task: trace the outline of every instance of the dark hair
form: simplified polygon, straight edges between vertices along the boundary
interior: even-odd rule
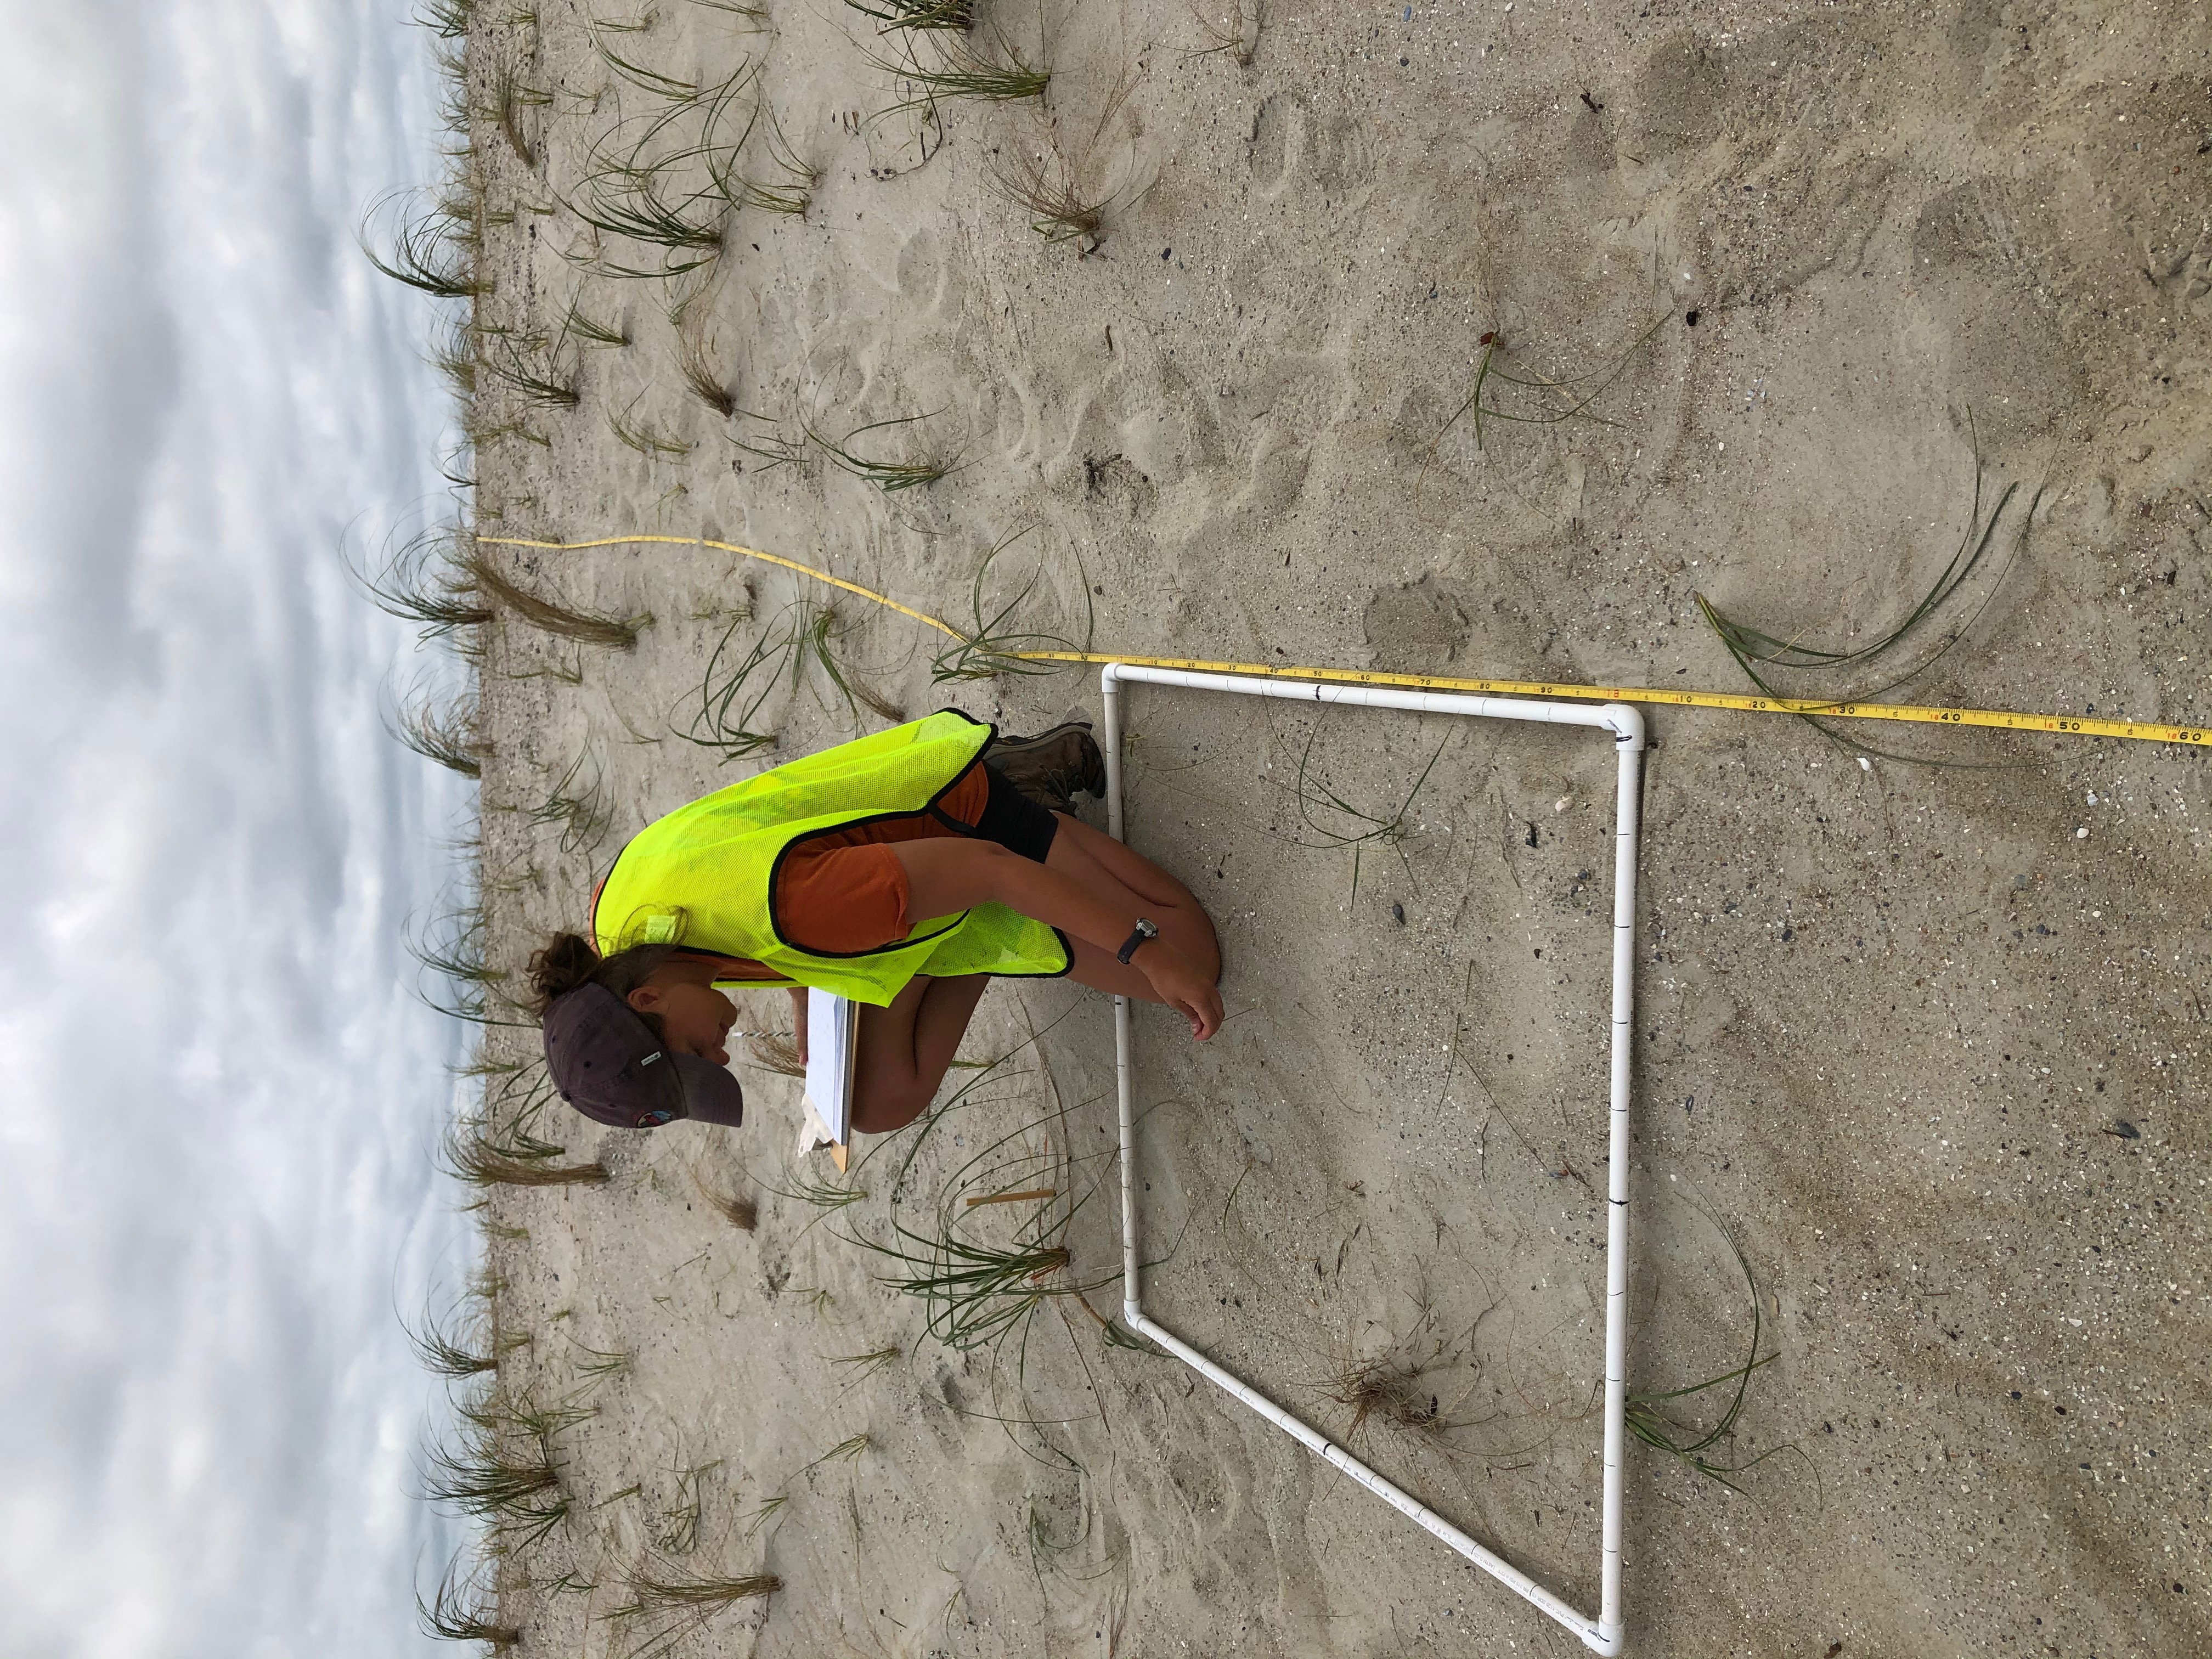
[[[541,1019],[554,1000],[587,983],[598,983],[624,1000],[678,950],[677,945],[662,944],[637,945],[602,958],[589,941],[576,933],[557,933],[530,958],[526,972],[533,993],[530,1010]],[[638,1017],[665,1041],[665,1036],[659,1015],[639,1012]]]

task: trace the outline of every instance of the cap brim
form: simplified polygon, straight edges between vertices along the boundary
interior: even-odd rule
[[[684,1116],[692,1120],[734,1127],[742,1123],[744,1099],[741,1084],[728,1070],[701,1057],[671,1051],[667,1056],[682,1086]]]

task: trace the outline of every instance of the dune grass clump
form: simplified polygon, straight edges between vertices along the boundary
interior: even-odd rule
[[[478,275],[481,245],[473,212],[423,190],[389,191],[372,204],[360,233],[361,246],[373,265],[385,276],[437,299],[470,301],[494,291],[490,281]],[[387,247],[377,246],[376,225],[387,216],[394,219]]]
[[[722,419],[732,419],[738,412],[738,406],[720,371],[714,365],[712,344],[698,336],[679,337],[676,359],[679,379],[692,396]]]
[[[843,471],[872,483],[887,495],[933,483],[960,469],[961,453],[945,443],[926,447],[911,460],[896,461],[860,453],[852,447],[854,441],[869,433],[928,420],[934,416],[915,416],[877,421],[855,428],[839,439],[831,439],[810,423],[801,422],[809,441]]]
[[[592,229],[660,250],[657,265],[635,265],[595,256],[591,267],[603,276],[665,279],[705,268],[719,258],[726,245],[722,226],[728,205],[718,191],[678,192],[654,168],[608,164],[585,176],[579,196],[567,204],[573,214]]]
[[[864,1431],[838,1443],[795,1472],[791,1478],[794,1480],[832,1462],[848,1461],[856,1458],[873,1443],[869,1434]]]
[[[694,1166],[690,1171],[693,1183],[703,1201],[716,1213],[738,1230],[750,1232],[757,1229],[758,1218],[757,1205],[750,1198],[737,1193],[726,1193],[709,1183]]]
[[[538,1541],[568,1516],[572,1504],[562,1486],[549,1435],[505,1433],[471,1424],[458,1444],[439,1440],[429,1448],[424,1487],[427,1498],[483,1523],[499,1547],[511,1551]]]
[[[503,1386],[495,1386],[479,1395],[457,1403],[457,1415],[477,1433],[491,1436],[507,1435],[544,1440],[593,1419],[598,1414],[598,1407],[581,1405],[574,1396],[546,1407],[527,1396],[516,1395]]]
[[[482,727],[480,706],[471,690],[441,699],[427,688],[410,696],[391,718],[387,729],[407,748],[427,759],[471,779],[481,779],[483,759],[488,751]]]
[[[429,1006],[456,1018],[479,1024],[489,1024],[486,1015],[494,999],[513,1006],[499,992],[509,977],[505,970],[493,966],[487,958],[488,920],[481,907],[468,907],[434,918],[418,933],[410,928],[404,944],[420,968],[446,981],[450,989],[442,995],[424,995]]]
[[[631,1369],[633,1356],[629,1351],[598,1351],[583,1344],[571,1336],[570,1341],[574,1352],[582,1358],[572,1360],[572,1370],[587,1386],[579,1397],[587,1396],[590,1389],[612,1377],[627,1374]]]
[[[829,1357],[829,1363],[844,1370],[840,1390],[849,1389],[872,1377],[902,1357],[902,1349],[894,1344],[858,1354]]]
[[[842,641],[851,630],[834,604],[812,605],[800,631],[799,647],[802,662],[817,668],[843,701],[849,722],[857,723],[857,710],[863,706],[880,719],[895,723],[905,719],[900,707],[869,686],[842,658]]]
[[[372,603],[388,615],[420,625],[422,641],[444,640],[471,658],[481,653],[481,638],[473,637],[503,612],[542,632],[589,644],[625,650],[635,645],[639,632],[653,622],[649,612],[624,617],[599,613],[530,590],[500,568],[485,550],[474,545],[469,530],[444,525],[422,532],[405,543],[375,578],[351,571]]]
[[[561,362],[558,352],[547,342],[501,333],[490,336],[491,343],[480,358],[481,368],[532,405],[553,408],[574,408],[581,403],[581,392],[573,374]]]
[[[494,1056],[481,1044],[467,1060],[453,1067],[455,1075],[486,1080],[496,1080],[503,1084],[518,1078],[541,1062],[529,1056],[503,1060]],[[474,844],[477,855],[481,856],[480,841]]]
[[[727,434],[734,446],[762,464],[761,471],[782,466],[803,467],[815,459],[803,431],[796,438],[787,434],[781,422],[772,421],[771,417],[740,409],[736,412],[745,419],[769,428],[764,431],[751,428],[739,428],[744,435],[735,433]]]
[[[513,418],[499,420],[471,410],[465,414],[462,424],[463,431],[471,448],[481,450],[497,441],[507,439],[531,443],[543,448],[551,448],[551,438]],[[497,516],[487,512],[486,517]]]
[[[955,1171],[939,1195],[933,1224],[924,1231],[892,1218],[886,1238],[852,1236],[884,1266],[878,1282],[921,1301],[927,1334],[946,1346],[961,1350],[994,1346],[1026,1325],[1033,1312],[1060,1297],[1084,1302],[1085,1286],[1073,1277],[1066,1237],[1081,1200],[1058,1197],[1067,1187],[1060,1158],[1030,1142],[1042,1123],[1028,1123],[986,1143]],[[935,1124],[973,1099],[988,1082],[1003,1079],[1002,1058],[984,1067],[931,1117],[908,1145],[892,1189],[897,1192]],[[1010,1202],[981,1207],[959,1202],[976,1187],[992,1199],[1018,1191],[1050,1194],[1024,1211]]]
[[[891,721],[903,718],[896,705],[871,688],[842,658],[842,641],[848,630],[834,605],[800,599],[759,629],[741,653],[736,647],[739,632],[752,621],[750,610],[732,618],[711,655],[698,692],[699,706],[686,728],[675,733],[685,741],[717,751],[726,762],[775,747],[780,733],[768,722],[767,708],[779,692],[795,696],[819,672],[843,704],[848,721],[856,725],[860,707]],[[817,690],[817,701],[830,708]]]
[[[749,1541],[760,1528],[779,1513],[789,1501],[789,1494],[781,1492],[766,1497],[747,1515],[744,1535]]]
[[[867,55],[871,66],[919,89],[919,95],[904,100],[876,114],[877,120],[908,110],[933,108],[940,100],[965,97],[988,102],[1010,102],[1043,98],[1053,77],[1052,70],[1030,66],[1002,40],[996,56],[977,49],[966,37],[954,31],[931,31],[927,36],[937,45],[936,62],[926,67],[913,54],[903,63]],[[920,32],[908,31],[909,39]]]
[[[1465,398],[1429,442],[1430,455],[1462,418],[1471,418],[1476,446],[1482,446],[1484,419],[1547,427],[1580,419],[1610,427],[1621,422],[1591,408],[1620,378],[1640,349],[1652,339],[1673,313],[1662,312],[1610,361],[1577,375],[1551,378],[1524,366],[1498,331],[1486,331],[1479,339],[1480,352],[1472,385]],[[1485,394],[1510,387],[1514,406],[1498,404]]]
[[[928,1334],[947,1346],[962,1349],[986,1345],[1004,1334],[1049,1297],[1075,1293],[1064,1279],[1072,1258],[1066,1243],[1037,1237],[999,1245],[961,1236],[950,1228],[927,1235],[894,1223],[895,1244],[870,1246],[900,1266],[880,1281],[891,1288],[922,1299]]]
[[[1352,1413],[1344,1438],[1350,1444],[1372,1423],[1434,1441],[1441,1449],[1449,1451],[1449,1432],[1487,1419],[1455,1418],[1455,1414],[1478,1383],[1472,1375],[1462,1392],[1447,1402],[1435,1381],[1466,1359],[1465,1335],[1454,1341],[1443,1333],[1424,1271],[1417,1288],[1410,1293],[1418,1316],[1408,1328],[1393,1334],[1386,1347],[1364,1355],[1346,1347],[1320,1388],[1322,1396]]]
[[[689,455],[696,447],[692,442],[667,436],[641,422],[632,422],[630,419],[643,393],[619,415],[609,413],[610,428],[619,441],[650,460],[663,458],[680,458]]]
[[[505,989],[510,977],[506,970],[492,965],[487,957],[488,919],[481,904],[471,904],[434,917],[418,930],[410,927],[404,941],[420,968],[443,983],[435,988],[426,988],[418,976],[416,994],[428,1006],[454,1019],[482,1027],[535,1028],[535,1019],[513,1018],[528,1013],[526,1008]]]
[[[482,1642],[495,1650],[519,1646],[524,1634],[520,1628],[501,1620],[495,1592],[482,1582],[465,1553],[457,1553],[447,1568],[428,1603],[416,1595],[418,1622],[424,1633],[443,1640]]]
[[[465,40],[474,13],[476,0],[423,0],[422,7],[413,15],[414,21],[444,40]]]
[[[498,1338],[486,1307],[480,1305],[476,1311],[441,1322],[434,1312],[425,1311],[420,1328],[401,1323],[417,1358],[431,1373],[451,1382],[465,1382],[495,1373],[504,1354],[526,1344],[526,1337]]]
[[[647,1635],[627,1650],[626,1659],[659,1659],[720,1613],[738,1604],[769,1596],[782,1588],[781,1578],[772,1573],[721,1576],[694,1574],[665,1561],[643,1565],[626,1576],[623,1582],[630,1600],[611,1609],[608,1616],[619,1623],[649,1626]]]
[[[696,1547],[704,1507],[703,1480],[721,1466],[721,1459],[675,1469],[678,1501],[674,1507],[663,1512],[649,1524],[648,1529],[656,1547],[672,1555],[688,1555]]]
[[[640,632],[655,620],[649,612],[624,617],[593,611],[528,590],[501,570],[488,553],[480,548],[470,552],[461,567],[483,599],[511,613],[535,629],[584,643],[624,650],[634,647]]]
[[[749,614],[732,620],[710,655],[698,692],[699,706],[686,729],[675,733],[685,741],[715,751],[725,763],[776,747],[781,734],[765,718],[766,707],[781,683],[785,665],[797,649],[795,632],[781,625],[782,617],[761,630],[740,650],[738,635],[750,620]]]
[[[592,20],[594,48],[606,65],[634,87],[662,100],[664,106],[659,120],[672,125],[675,115],[719,100],[724,93],[744,84],[756,71],[757,66],[744,64],[728,81],[711,86],[705,82],[690,81],[654,70],[619,52],[602,37],[601,32],[642,32],[602,18]]]
[[[1909,639],[1924,639],[1937,613],[1946,609],[1989,560],[1996,543],[2001,520],[2022,489],[2018,483],[2007,483],[1987,509],[1984,473],[1970,410],[1967,421],[1972,453],[1972,485],[1962,538],[1934,580],[1900,620],[1863,645],[1828,647],[1808,643],[1803,631],[1784,637],[1723,612],[1701,592],[1693,595],[1702,616],[1742,672],[1762,693],[1778,699],[1804,696],[1782,689],[1771,677],[1778,671],[1830,671],[1879,665],[1879,681],[1847,697],[1826,700],[1834,708],[1876,700],[1926,672],[1945,656],[1974,625],[1994,597],[2040,501],[2040,489],[2032,494],[2019,518],[2021,531],[1977,603],[1942,629],[1929,648],[1901,670],[1891,657]],[[1876,749],[1840,734],[1819,719],[1817,710],[1800,712],[1800,718],[1847,751],[1922,764],[1957,765]]]
[[[771,1194],[827,1213],[839,1211],[864,1201],[869,1195],[867,1188],[849,1179],[827,1178],[813,1175],[803,1165],[787,1168],[781,1185],[756,1180],[755,1183]]]
[[[694,82],[659,72],[617,53],[602,40],[599,54],[619,76],[660,101],[656,113],[624,119],[588,151],[579,186],[564,205],[591,230],[653,250],[657,262],[635,265],[595,255],[591,263],[601,274],[617,277],[678,277],[712,265],[727,246],[726,221],[748,198],[748,186],[739,166],[741,151],[762,118],[759,106],[753,107],[742,130],[732,134],[736,100],[758,68],[749,62],[720,83]]]
[[[1328,1399],[1353,1411],[1346,1437],[1356,1437],[1370,1417],[1376,1416],[1401,1428],[1433,1431],[1441,1419],[1439,1397],[1422,1385],[1423,1371],[1403,1361],[1384,1356],[1350,1364],[1333,1378],[1326,1392]]]
[[[763,1033],[748,1039],[748,1049],[755,1064],[766,1070],[791,1077],[804,1077],[805,1066],[794,1037],[778,1033]]]
[[[817,188],[826,171],[819,165],[806,159],[787,137],[771,107],[763,103],[757,111],[757,118],[765,121],[765,148],[771,165],[783,176],[781,184],[765,184],[748,179],[744,201],[763,210],[803,218],[811,207],[813,191]]]
[[[879,22],[879,34],[896,30],[969,30],[975,21],[974,0],[845,0],[850,9]]]
[[[985,555],[971,582],[971,630],[932,660],[932,683],[990,678],[1000,676],[1035,676],[1062,672],[1066,664],[1026,659],[1022,653],[1052,651],[1088,653],[1093,620],[1090,586],[1079,565],[1077,586],[1084,596],[1086,632],[1080,644],[1066,636],[1018,626],[1014,618],[1034,594],[1045,573],[1042,555],[1012,597],[1002,603],[987,599],[992,566],[1000,555],[1036,527],[1033,524],[1006,537]]]
[[[605,1184],[611,1177],[607,1168],[597,1160],[577,1164],[557,1164],[544,1158],[517,1156],[495,1144],[480,1121],[464,1116],[447,1131],[441,1156],[447,1171],[466,1184],[481,1188],[501,1186],[530,1188]]]
[[[1049,144],[1042,151],[1023,149],[1003,160],[990,173],[993,188],[1030,216],[1031,229],[1050,244],[1073,241],[1080,252],[1089,253],[1103,240],[1103,215],[1111,200],[1109,193],[1082,179],[1076,167],[1056,147]]]
[[[617,325],[599,323],[586,314],[580,308],[580,296],[572,298],[561,322],[559,332],[562,338],[580,340],[592,346],[615,348],[628,347],[632,342],[628,331]]]
[[[524,1161],[542,1161],[562,1156],[566,1146],[541,1139],[535,1132],[556,1093],[541,1051],[518,1061],[493,1064],[481,1059],[459,1072],[482,1079],[483,1092],[478,1111],[483,1124],[482,1133],[487,1145],[501,1156]]]
[[[1233,0],[1222,22],[1218,22],[1194,0],[1189,9],[1207,45],[1185,56],[1194,58],[1229,52],[1238,68],[1250,68],[1255,56],[1261,19],[1260,15],[1261,0]]]
[[[1349,902],[1356,902],[1364,854],[1370,848],[1387,848],[1399,854],[1410,883],[1415,878],[1403,845],[1412,833],[1411,811],[1449,738],[1443,738],[1394,811],[1371,811],[1346,799],[1316,775],[1313,750],[1323,726],[1317,720],[1303,746],[1291,788],[1304,831],[1314,839],[1295,839],[1294,845],[1353,851]]]
[[[554,102],[551,91],[526,82],[513,63],[502,61],[495,70],[490,115],[516,157],[526,168],[535,169],[538,160],[524,129],[525,110],[550,106]]]
[[[1074,242],[1079,255],[1086,255],[1103,241],[1106,211],[1121,204],[1122,190],[1109,190],[1099,180],[1096,161],[1108,128],[1135,88],[1134,76],[1126,76],[1106,99],[1090,136],[1070,154],[1063,146],[1058,125],[1045,125],[1031,141],[1003,146],[1006,153],[988,173],[993,188],[1030,216],[1032,230],[1050,244]]]
[[[521,1117],[501,1124],[488,1118],[483,1133],[483,1145],[490,1153],[501,1158],[518,1163],[544,1163],[565,1155],[566,1148],[562,1144],[546,1141],[538,1137],[528,1122]]]
[[[476,398],[478,384],[478,359],[474,339],[465,321],[449,319],[434,339],[428,359],[446,383],[457,404],[466,406]]]
[[[1748,1458],[1724,1462],[1718,1449],[1733,1442],[1746,1407],[1752,1377],[1779,1358],[1778,1351],[1759,1353],[1763,1335],[1761,1297],[1749,1263],[1732,1231],[1717,1215],[1699,1208],[1724,1239],[1745,1279],[1751,1311],[1746,1357],[1742,1364],[1701,1382],[1668,1390],[1633,1390],[1626,1396],[1625,1427],[1638,1442],[1733,1491],[1741,1492],[1731,1477],[1744,1474],[1781,1451],[1797,1448],[1778,1444]],[[1722,1390],[1730,1390],[1718,1417],[1709,1429],[1682,1423],[1661,1407]]]
[[[493,614],[480,589],[465,532],[449,525],[419,532],[399,547],[377,577],[370,578],[349,562],[349,573],[378,609],[396,618],[419,625],[422,641],[442,641],[457,645],[464,655],[474,654],[475,642],[465,636],[490,622]]]
[[[606,797],[604,774],[587,750],[582,750],[550,788],[545,799],[527,810],[528,821],[534,826],[560,828],[559,845],[562,852],[574,854],[589,851],[604,840],[612,823],[613,810]],[[592,767],[588,783],[582,781],[586,763]]]

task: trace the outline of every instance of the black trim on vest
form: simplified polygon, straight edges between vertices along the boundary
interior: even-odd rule
[[[1006,977],[1033,977],[1052,979],[1066,977],[1072,973],[1074,963],[1072,944],[1066,933],[1059,927],[1050,929],[1059,939],[1065,960],[1064,965],[1057,970],[1036,973],[1008,973],[997,975]]]
[[[780,848],[771,865],[764,906],[775,941],[785,949],[825,961],[854,960],[885,955],[944,938],[963,925],[971,912],[963,910],[951,924],[933,934],[904,939],[878,947],[852,952],[823,952],[798,945],[786,934],[776,912],[776,896],[781,867],[794,848],[809,836],[794,836]],[[944,708],[933,712],[956,714],[971,724],[987,727],[987,738],[969,763],[960,768],[920,809],[859,815],[815,834],[828,834],[878,823],[929,817],[955,823],[941,809],[941,801],[977,766],[997,736],[997,727],[956,708]]]
[[[979,833],[979,829],[962,823],[951,816],[940,806],[933,805],[927,809],[927,814],[957,836],[965,838],[975,838]],[[980,756],[963,770],[961,775],[963,779],[969,771],[983,763]],[[836,833],[832,831],[815,833]],[[955,780],[955,787],[959,780]]]

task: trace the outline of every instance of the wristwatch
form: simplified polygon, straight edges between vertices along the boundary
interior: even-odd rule
[[[1124,965],[1129,964],[1137,948],[1146,941],[1157,937],[1159,932],[1157,925],[1148,919],[1139,918],[1136,922],[1134,929],[1116,953],[1118,961]]]

